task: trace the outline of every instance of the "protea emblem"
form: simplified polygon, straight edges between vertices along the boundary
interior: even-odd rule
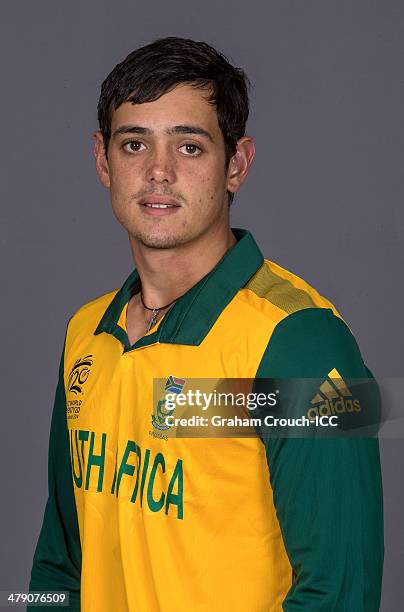
[[[173,414],[173,410],[169,410],[165,407],[166,401],[165,399],[160,399],[157,403],[154,413],[152,415],[152,423],[154,428],[160,430],[166,430],[170,428],[170,425],[167,425],[166,421],[166,417]],[[168,392],[177,394],[181,393],[186,381],[187,380],[170,375],[167,379],[165,386],[165,392]]]

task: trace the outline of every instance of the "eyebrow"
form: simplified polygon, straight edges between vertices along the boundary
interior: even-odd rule
[[[210,133],[206,130],[198,126],[188,125],[178,125],[166,129],[165,133],[169,135],[180,134],[194,134],[203,136],[213,143],[213,139]],[[115,137],[121,134],[141,134],[150,135],[155,132],[149,128],[144,127],[135,125],[122,125],[113,132],[112,137]]]

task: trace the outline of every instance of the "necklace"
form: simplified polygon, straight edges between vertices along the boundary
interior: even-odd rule
[[[142,290],[140,290],[140,296],[142,304],[143,305],[145,309],[152,311],[152,315],[150,320],[148,322],[147,333],[152,328],[156,321],[159,311],[167,308],[173,304],[180,296],[176,298],[166,305],[159,307],[155,307],[153,308],[149,307],[144,303]]]

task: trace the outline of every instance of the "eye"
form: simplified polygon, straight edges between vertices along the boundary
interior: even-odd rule
[[[198,146],[194,144],[190,143],[180,146],[180,150],[185,148],[186,150],[186,154],[190,156],[195,156],[193,157],[199,156],[202,152],[201,148]]]
[[[140,151],[140,146],[144,146],[142,142],[138,141],[131,141],[125,142],[122,147],[126,152],[133,153],[135,153]]]

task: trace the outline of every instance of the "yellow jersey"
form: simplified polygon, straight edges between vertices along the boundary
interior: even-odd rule
[[[247,437],[168,437],[158,425],[152,379],[163,379],[182,388],[188,379],[227,379],[273,377],[317,377],[325,381],[334,369],[342,376],[371,377],[354,338],[335,306],[297,275],[264,258],[250,231],[232,228],[237,241],[212,270],[182,296],[144,336],[131,346],[126,331],[126,308],[140,278],[135,268],[121,287],[82,306],[68,321],[52,418],[49,448],[49,496],[32,567],[30,590],[69,590],[71,610],[90,612],[261,612],[346,610],[369,612],[379,610],[383,553],[382,494],[378,441],[374,438],[329,440]]]

